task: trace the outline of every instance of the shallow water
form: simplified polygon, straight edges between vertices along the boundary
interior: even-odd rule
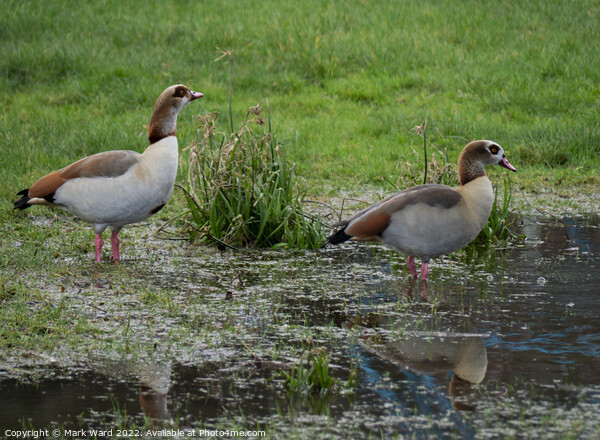
[[[0,426],[4,434],[6,428],[110,428],[127,426],[248,429],[262,429],[271,437],[326,438],[372,437],[459,438],[553,437],[596,438],[600,433],[600,227],[597,221],[524,219],[522,231],[528,238],[519,246],[466,253],[432,261],[429,284],[411,282],[402,257],[381,247],[352,243],[315,252],[222,252],[178,244],[154,253],[149,260],[135,254],[123,263],[145,283],[145,293],[120,293],[97,273],[64,289],[66,277],[46,284],[55,297],[66,296],[77,299],[74,313],[89,313],[92,320],[116,320],[129,313],[134,341],[154,347],[133,356],[97,351],[62,362],[55,354],[29,368],[23,359],[13,359],[0,366]],[[330,393],[288,392],[283,378],[305,353],[319,349],[329,356],[330,374],[340,382]],[[143,307],[150,293],[168,289],[178,312],[157,317]],[[190,332],[171,331],[183,322]],[[356,387],[347,382],[356,375]]]

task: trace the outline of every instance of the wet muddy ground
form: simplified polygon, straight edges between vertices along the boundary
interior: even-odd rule
[[[600,226],[598,219],[566,218],[560,221],[529,217],[522,219],[523,243],[492,249],[473,249],[432,261],[429,285],[411,281],[402,256],[377,246],[354,243],[305,252],[251,250],[223,251],[153,236],[150,228],[133,229],[123,242],[125,260],[117,268],[107,262],[94,266],[91,252],[57,256],[45,273],[28,274],[27,284],[41,299],[26,302],[28,314],[57,310],[57,320],[67,321],[77,345],[56,335],[52,348],[6,347],[0,354],[0,428],[11,428],[160,428],[264,430],[269,438],[596,438],[600,437]],[[299,365],[313,355],[326,360],[335,385],[321,392],[289,384]]]

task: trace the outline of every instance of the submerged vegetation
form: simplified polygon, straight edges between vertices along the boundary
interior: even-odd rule
[[[391,438],[411,435],[420,438],[464,438],[501,436],[511,438],[545,429],[591,439],[598,429],[598,386],[588,374],[598,348],[594,338],[585,337],[598,321],[593,305],[598,292],[589,274],[598,269],[598,223],[582,227],[571,245],[593,250],[594,254],[564,252],[564,240],[539,240],[547,236],[562,238],[560,225],[528,222],[537,232],[526,248],[514,247],[491,255],[494,265],[474,258],[436,260],[437,281],[431,284],[426,298],[410,291],[405,266],[390,260],[390,251],[375,246],[298,252],[281,252],[257,249],[234,252],[187,245],[146,235],[146,228],[131,228],[129,237],[136,240],[135,249],[147,248],[150,259],[139,257],[117,266],[92,264],[86,257],[59,257],[47,267],[35,267],[18,276],[6,275],[0,281],[2,292],[0,350],[4,399],[0,421],[12,426],[11,414],[33,418],[33,428],[45,428],[36,412],[22,409],[45,405],[45,414],[62,425],[104,428],[162,426],[176,427],[264,429],[270,438],[349,438]],[[480,385],[457,384],[447,364],[433,358],[432,335],[449,341],[448,353],[471,354],[471,350],[457,350],[451,336],[461,334],[494,335],[485,341],[487,369]],[[399,345],[408,335],[422,343],[423,350],[411,351]],[[168,409],[169,419],[148,421],[156,407]],[[160,404],[147,406],[139,397],[144,390]],[[461,410],[458,404],[477,409],[471,413]],[[61,242],[61,237],[52,237],[50,247]],[[76,411],[65,411],[68,402],[74,403]],[[538,285],[539,276],[548,281]]]
[[[284,384],[290,392],[299,393],[315,392],[320,393],[331,391],[335,385],[339,383],[335,378],[330,375],[329,366],[329,361],[330,357],[322,350],[314,350],[307,354],[308,360],[308,364],[305,363],[304,356],[305,352],[300,358],[298,362],[293,365],[290,372],[282,372],[284,379]]]

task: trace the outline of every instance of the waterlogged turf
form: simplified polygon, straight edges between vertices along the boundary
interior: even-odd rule
[[[269,438],[379,438],[383,437],[448,438],[547,438],[594,438],[600,431],[599,318],[600,229],[597,220],[565,218],[561,221],[527,217],[520,228],[528,236],[522,244],[504,248],[471,250],[432,261],[429,285],[411,281],[401,256],[376,246],[348,243],[341,247],[301,252],[253,250],[221,251],[151,234],[152,228],[133,228],[124,239],[124,260],[120,266],[92,264],[92,253],[60,248],[48,266],[18,274],[20,281],[4,279],[3,317],[2,348],[0,356],[0,428],[4,429],[175,429],[264,430]],[[334,385],[320,389],[298,372],[300,364],[309,369],[316,359],[324,359]],[[23,252],[24,244],[14,243],[15,253]]]

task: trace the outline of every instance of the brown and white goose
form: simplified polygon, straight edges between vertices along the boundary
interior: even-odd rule
[[[352,239],[378,242],[408,256],[407,264],[413,277],[417,277],[415,255],[422,259],[421,272],[422,279],[426,281],[428,274],[428,263],[431,258],[456,251],[471,242],[479,233],[488,219],[491,212],[494,197],[491,184],[485,173],[485,165],[499,165],[512,171],[517,171],[507,160],[503,150],[497,143],[487,140],[477,140],[469,143],[463,150],[459,158],[458,164],[460,187],[456,188],[438,184],[428,184],[416,186],[394,194],[358,213],[349,219],[334,226],[342,228],[326,239],[331,243],[336,244]]]
[[[55,205],[92,224],[95,234],[95,260],[99,263],[103,244],[102,233],[108,227],[112,228],[111,241],[114,262],[120,262],[119,245],[119,232],[123,226],[144,220],[159,211],[169,200],[173,192],[178,163],[178,145],[176,135],[176,122],[178,114],[188,103],[203,96],[183,85],[171,85],[156,100],[148,131],[149,145],[142,154],[128,150],[106,151],[86,157],[57,171],[52,172],[36,181],[32,186],[19,192],[22,197],[14,203],[14,209],[24,209],[34,205]]]

